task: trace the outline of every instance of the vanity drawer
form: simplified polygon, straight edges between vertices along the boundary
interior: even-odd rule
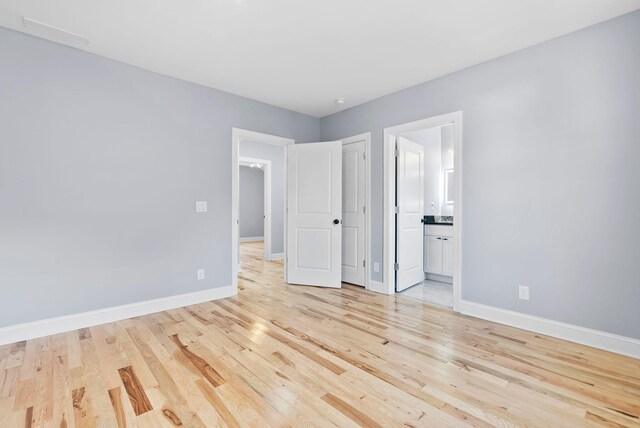
[[[445,225],[426,225],[425,230],[425,235],[432,236],[449,237],[453,238],[453,226]]]

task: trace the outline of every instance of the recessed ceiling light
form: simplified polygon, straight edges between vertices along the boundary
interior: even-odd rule
[[[337,98],[335,101],[336,104],[340,105],[345,104],[346,100],[345,98],[341,97],[342,98]]]

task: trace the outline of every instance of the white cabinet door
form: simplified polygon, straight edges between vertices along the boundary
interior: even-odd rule
[[[424,202],[424,147],[399,136],[396,147],[398,151],[396,174],[396,182],[397,188],[396,192],[398,212],[396,219],[397,229],[397,259],[398,267],[396,281],[396,290],[401,291],[424,280],[423,259],[423,226],[422,222]]]
[[[453,276],[454,272],[454,242],[452,238],[442,237],[442,275],[447,276]]]
[[[335,142],[300,144],[288,146],[287,184],[287,282],[294,284],[312,285],[337,288],[341,287],[341,229],[340,220],[342,213],[342,142]]]
[[[362,286],[365,286],[365,223],[366,179],[365,170],[366,166],[364,157],[365,149],[365,141],[360,141],[344,145],[342,151],[342,276],[342,281]]]
[[[443,275],[443,242],[441,237],[437,236],[427,236],[426,245],[426,262],[425,271],[428,273]]]

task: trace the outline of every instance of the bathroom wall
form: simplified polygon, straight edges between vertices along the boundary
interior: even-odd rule
[[[440,205],[440,211],[441,215],[452,216],[454,209],[454,204],[445,204],[445,173],[446,171],[454,168],[454,158],[453,135],[453,125],[448,125],[440,127],[441,135],[441,165],[440,188],[441,192]]]

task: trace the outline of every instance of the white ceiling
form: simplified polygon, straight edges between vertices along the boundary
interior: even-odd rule
[[[626,13],[640,8],[639,0],[154,0],[0,0],[0,25],[33,34],[140,67],[318,117],[324,116],[387,94]],[[88,44],[25,28],[22,16],[89,38]],[[333,102],[337,97],[345,97],[348,101],[340,107]]]

